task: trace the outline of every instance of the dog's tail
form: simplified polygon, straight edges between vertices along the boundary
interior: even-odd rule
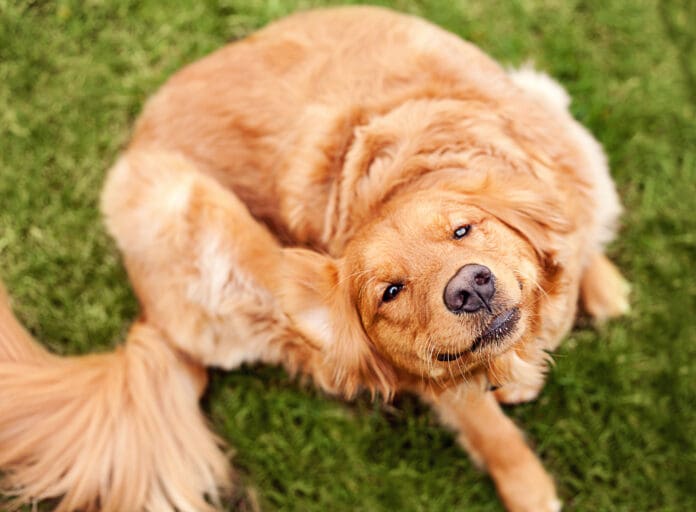
[[[141,322],[134,324],[124,345],[113,353],[63,358],[50,354],[34,341],[14,317],[5,294],[0,287],[0,468],[2,472],[0,506],[13,508],[37,499],[60,498],[56,510],[149,511],[203,511],[218,508],[220,493],[230,479],[230,469],[219,442],[209,430],[198,406],[198,399],[205,385],[206,372],[172,348],[157,330]]]

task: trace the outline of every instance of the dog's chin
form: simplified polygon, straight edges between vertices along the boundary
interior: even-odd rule
[[[437,353],[434,358],[438,363],[450,363],[465,357],[470,360],[482,359],[486,360],[493,356],[499,355],[510,349],[521,336],[520,322],[522,315],[518,307],[513,307],[499,313],[486,325],[482,331],[474,340],[469,347],[461,351],[443,352]]]

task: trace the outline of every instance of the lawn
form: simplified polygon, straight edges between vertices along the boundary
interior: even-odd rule
[[[504,63],[518,64],[530,59],[564,83],[574,97],[573,112],[605,145],[626,210],[621,234],[608,252],[633,284],[632,313],[597,330],[582,322],[556,354],[549,382],[538,402],[508,410],[525,431],[557,481],[568,511],[696,511],[696,85],[696,2],[644,0],[620,2],[603,0],[489,1],[402,0],[389,5],[422,16],[470,40]],[[119,256],[100,219],[97,200],[105,172],[129,137],[130,127],[146,98],[176,69],[288,12],[329,2],[269,0],[87,1],[0,1],[0,276],[12,294],[19,317],[42,342],[62,355],[109,349],[120,341],[137,308]],[[215,372],[204,404],[216,430],[228,441],[249,502],[258,500],[264,510],[333,511],[493,511],[500,510],[491,481],[475,469],[426,408],[408,396],[389,406],[364,397],[348,404],[326,397],[275,368],[248,368],[227,374]]]

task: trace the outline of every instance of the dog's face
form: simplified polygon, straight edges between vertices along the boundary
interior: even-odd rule
[[[395,200],[348,245],[345,261],[351,296],[366,332],[380,353],[400,369],[418,377],[443,381],[460,379],[473,369],[489,362],[496,356],[508,350],[523,337],[533,323],[536,289],[540,271],[535,251],[521,234],[484,209],[473,206],[458,193],[434,190],[417,192]]]
[[[551,295],[561,292],[555,283],[560,274],[556,256],[562,246],[562,234],[572,227],[556,213],[561,210],[553,195],[541,188],[532,186],[524,173],[511,172],[504,181],[488,181],[485,173],[456,170],[413,183],[385,202],[379,202],[356,223],[360,228],[350,233],[338,259],[299,249],[286,250],[284,273],[292,273],[297,279],[277,281],[292,285],[281,293],[284,311],[289,311],[300,329],[320,349],[326,368],[341,368],[322,377],[325,387],[351,394],[362,385],[388,393],[402,385],[404,373],[422,381],[433,381],[445,387],[465,379],[480,368],[496,383],[507,380],[504,358],[498,357],[532,339],[540,328],[539,312]]]

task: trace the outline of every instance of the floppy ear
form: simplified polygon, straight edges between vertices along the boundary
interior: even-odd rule
[[[393,369],[379,353],[365,332],[355,304],[351,297],[348,276],[343,275],[342,262],[310,250],[292,248],[283,250],[283,271],[280,278],[278,294],[285,312],[291,319],[295,327],[309,343],[313,352],[309,359],[307,368],[319,385],[328,391],[352,397],[361,389],[368,389],[373,393],[380,392],[387,398],[393,394],[396,380]]]
[[[527,239],[539,256],[542,261],[563,260],[564,236],[576,228],[567,212],[567,205],[563,204],[559,194],[550,186],[544,189],[539,182],[519,173],[511,173],[506,176],[498,176],[493,180],[486,176],[478,186],[463,192],[472,199],[472,203],[491,214]]]

